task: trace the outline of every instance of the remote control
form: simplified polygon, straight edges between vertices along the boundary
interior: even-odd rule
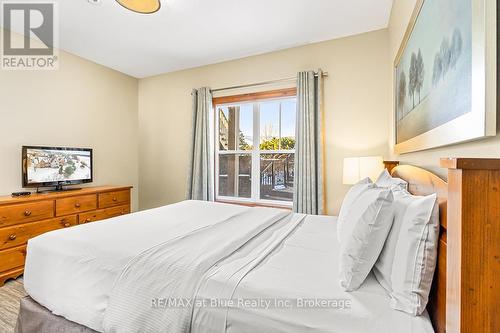
[[[31,195],[31,192],[16,192],[12,193],[12,196],[15,197],[23,196],[27,196]]]

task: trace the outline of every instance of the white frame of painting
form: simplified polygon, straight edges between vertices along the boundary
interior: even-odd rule
[[[418,0],[394,62],[393,73],[393,99],[394,103],[392,116],[394,148],[397,154],[423,150],[475,140],[496,135],[496,125],[497,63],[497,42],[496,38],[497,34],[497,8],[496,1],[482,0],[471,0],[472,6],[472,111],[433,129],[398,144],[396,137],[396,123],[397,106],[396,102],[397,90],[397,69],[421,10],[426,1],[438,1],[436,0]]]

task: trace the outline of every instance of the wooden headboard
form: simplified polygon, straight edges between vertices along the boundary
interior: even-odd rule
[[[500,317],[496,312],[500,305],[499,295],[500,279],[500,159],[472,159],[454,158],[441,160],[441,167],[448,169],[448,183],[429,171],[411,165],[399,165],[394,161],[387,162],[386,167],[394,177],[402,178],[409,183],[409,192],[415,195],[437,194],[440,210],[440,233],[437,265],[427,308],[436,333],[485,332],[491,333],[500,331]]]

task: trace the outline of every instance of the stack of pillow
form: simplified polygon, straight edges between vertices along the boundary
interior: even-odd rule
[[[353,186],[347,194],[342,205],[338,218],[337,233],[341,245],[340,268],[340,284],[347,292],[358,289],[372,269],[377,280],[389,293],[391,297],[390,307],[415,315],[420,315],[425,309],[428,299],[437,258],[437,250],[439,230],[439,221],[438,206],[435,194],[424,196],[413,196],[407,190],[407,182],[391,176],[385,169],[374,184],[368,177]]]

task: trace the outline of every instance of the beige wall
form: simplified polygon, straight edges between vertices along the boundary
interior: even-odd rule
[[[388,34],[387,29],[355,36],[286,50],[203,67],[166,74],[139,80],[139,154],[140,208],[144,209],[184,200],[191,126],[191,89],[204,86],[215,88],[263,81],[293,76],[299,71],[320,68],[331,73],[325,82],[325,115],[326,131],[327,205],[329,214],[337,213],[343,197],[348,187],[342,184],[342,170],[343,158],[347,156],[388,155],[387,136],[388,130],[387,113],[390,107]]]
[[[137,161],[138,123],[137,119],[138,91],[138,80],[70,54],[61,51],[59,58],[60,63],[59,70],[51,71],[0,71],[0,194],[6,194],[21,190],[21,145],[32,145],[90,147],[94,149],[94,185],[111,184],[134,184],[133,207],[138,208],[138,168]]]
[[[56,71],[1,71],[0,76],[0,176],[0,193],[5,194],[21,189],[20,162],[20,148],[23,144],[81,146],[95,148],[95,184],[131,184],[135,186],[133,200],[135,208],[145,209],[184,200],[191,128],[191,89],[204,86],[215,88],[264,81],[293,76],[297,71],[321,68],[331,74],[325,82],[326,165],[327,173],[326,184],[328,214],[336,214],[348,187],[342,184],[342,163],[345,156],[381,155],[428,168],[444,176],[446,171],[439,168],[439,158],[453,156],[476,157],[500,157],[500,137],[421,152],[397,155],[392,151],[392,65],[415,4],[415,0],[395,0],[388,29],[198,68],[137,80],[65,52],[60,52],[60,69]]]
[[[388,113],[389,128],[391,129],[390,135],[388,140],[391,151],[392,158],[399,160],[405,163],[415,164],[429,169],[444,177],[446,176],[446,170],[439,168],[439,158],[444,157],[500,157],[500,136],[484,139],[477,141],[440,148],[428,150],[420,152],[397,155],[392,151],[393,144],[392,119],[392,103],[393,99],[391,96],[391,108]],[[397,53],[417,0],[395,0],[393,6],[389,25],[390,59],[391,66],[390,71],[390,77],[391,83],[389,90],[392,96],[392,67]],[[497,128],[499,128],[500,121],[497,121]],[[500,119],[500,115],[496,117]]]
[[[331,74],[325,82],[326,165],[327,173],[326,185],[328,214],[336,214],[348,187],[342,184],[342,163],[345,156],[381,155],[428,168],[444,176],[446,171],[439,168],[439,158],[453,156],[476,157],[500,157],[500,137],[415,153],[396,155],[392,150],[392,65],[415,4],[415,0],[395,0],[388,29],[198,68],[176,72],[138,80],[64,52],[60,52],[60,69],[56,71],[0,71],[0,176],[0,187],[2,195],[21,189],[20,162],[20,148],[23,144],[81,146],[95,148],[95,184],[131,184],[135,186],[133,200],[135,208],[145,209],[184,200],[191,128],[191,89],[204,86],[215,88],[264,81],[293,76],[297,71],[321,68]]]

